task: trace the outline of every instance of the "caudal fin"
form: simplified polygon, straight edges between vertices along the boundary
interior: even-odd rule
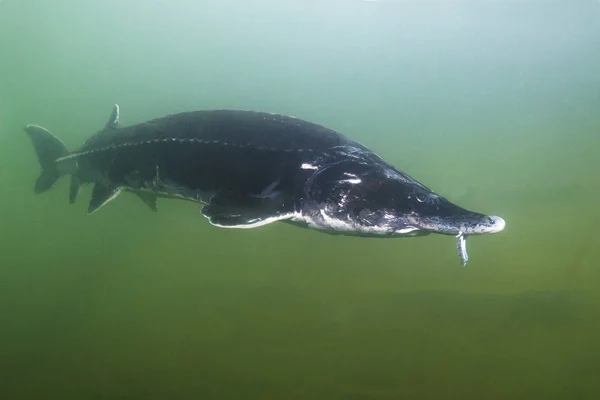
[[[56,160],[67,155],[68,151],[63,142],[49,131],[41,126],[31,124],[24,127],[24,129],[29,136],[36,152],[42,171],[36,182],[34,190],[37,194],[44,192],[50,189],[61,176],[62,172],[58,168]]]

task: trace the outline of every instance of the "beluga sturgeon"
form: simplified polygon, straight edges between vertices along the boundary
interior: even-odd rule
[[[74,204],[81,184],[94,183],[88,213],[92,214],[124,191],[132,192],[155,212],[158,197],[189,200],[203,204],[202,213],[213,226],[228,228],[253,228],[280,221],[333,234],[373,237],[391,237],[422,236],[434,233],[458,236],[458,250],[463,265],[467,264],[466,238],[471,235],[495,234],[505,229],[505,221],[497,216],[489,216],[459,207],[385,161],[365,146],[329,128],[293,117],[257,111],[225,110],[206,110],[177,113],[130,126],[120,126],[119,121],[119,106],[115,105],[109,119],[104,128],[89,138],[81,148],[70,153],[61,140],[48,130],[38,125],[28,125],[24,128],[36,151],[41,170],[34,189],[37,194],[50,189],[61,176],[70,175],[69,201]]]

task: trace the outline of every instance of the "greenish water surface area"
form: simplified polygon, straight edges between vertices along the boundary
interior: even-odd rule
[[[497,1],[301,0],[1,0],[0,5],[0,399],[528,399],[600,399],[600,2],[595,0]],[[454,237],[437,235],[413,238],[377,239],[335,236],[279,223],[253,229],[221,229],[211,226],[194,203],[164,199],[157,214],[126,192],[93,215],[85,215],[92,188],[86,185],[74,206],[68,203],[69,179],[61,179],[49,192],[36,196],[32,190],[40,168],[23,126],[32,122],[47,127],[74,150],[105,125],[114,103],[121,106],[121,123],[126,126],[180,111],[223,108],[265,111],[291,115],[327,126],[362,143],[405,172],[456,204],[507,220],[503,233],[469,238],[469,266],[461,267]]]

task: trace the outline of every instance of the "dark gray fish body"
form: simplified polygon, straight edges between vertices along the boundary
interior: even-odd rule
[[[504,227],[504,221],[498,217],[490,217],[458,207],[384,161],[366,147],[328,128],[292,117],[258,112],[225,110],[197,111],[171,115],[128,127],[118,126],[119,109],[116,105],[106,128],[93,136],[77,151],[69,153],[60,140],[42,127],[30,124],[24,129],[30,135],[43,171],[36,184],[36,193],[48,190],[61,175],[71,174],[70,201],[74,203],[80,184],[95,183],[88,213],[96,211],[124,190],[137,194],[151,209],[157,210],[157,197],[177,198],[203,203],[203,213],[214,226],[236,228],[251,228],[277,221],[283,221],[336,234],[385,237],[424,235],[434,233],[458,235],[463,243],[467,235],[500,232]]]

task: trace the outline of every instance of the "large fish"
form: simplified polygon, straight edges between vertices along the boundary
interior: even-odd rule
[[[80,184],[94,183],[88,213],[93,213],[125,190],[134,193],[153,210],[157,210],[157,197],[184,199],[203,203],[202,213],[214,226],[232,228],[252,228],[278,221],[282,221],[335,234],[377,237],[421,236],[433,233],[457,236],[459,252],[463,265],[467,263],[466,236],[497,233],[504,229],[505,221],[501,218],[470,211],[457,206],[386,162],[368,148],[328,128],[296,118],[262,112],[223,110],[185,112],[126,127],[119,126],[119,108],[116,104],[107,124],[76,151],[70,153],[61,140],[40,125],[27,125],[25,129],[35,148],[42,170],[35,186],[35,193],[46,192],[63,175],[71,175],[70,202],[75,203]]]

